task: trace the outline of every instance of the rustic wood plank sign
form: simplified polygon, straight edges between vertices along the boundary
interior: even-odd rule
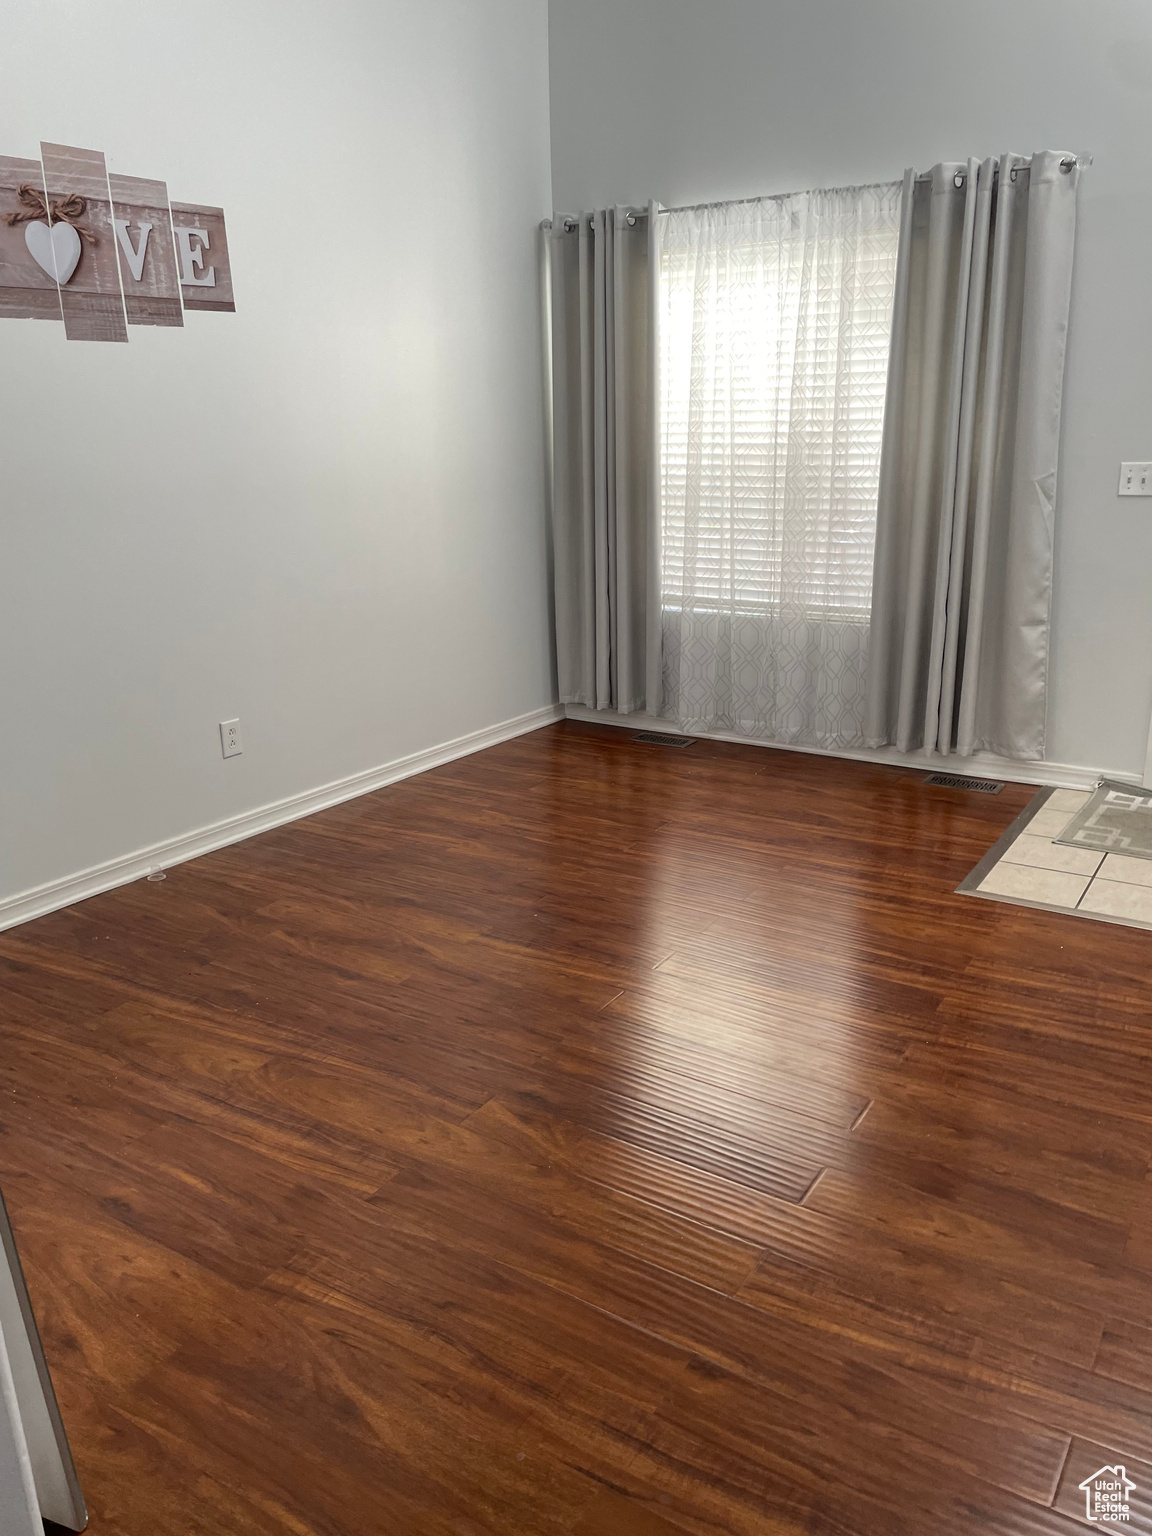
[[[183,326],[183,318],[168,196],[165,182],[111,173],[109,180],[127,323],[131,325]]]
[[[26,243],[24,224],[16,222],[8,217],[21,209],[20,187],[25,186],[44,198],[42,167],[40,161],[0,155],[0,306],[0,318],[40,318],[60,321],[62,317],[58,286],[53,272],[48,272],[32,258]]]
[[[26,222],[25,241],[37,264],[54,271],[59,287],[66,335],[69,339],[126,342],[128,338],[115,251],[110,195],[103,153],[42,142],[41,151],[49,219]]]
[[[219,208],[179,203],[170,205],[180,269],[184,309],[235,312],[223,210]]]
[[[43,318],[63,321],[68,340],[126,341],[132,325],[180,327],[186,310],[235,312],[224,212],[217,206],[170,202],[165,182],[108,172],[102,152],[42,142],[40,161],[0,155],[0,318]]]
[[[43,1352],[3,1198],[0,1195],[0,1536],[43,1536],[42,1520],[50,1520],[70,1530],[81,1531],[87,1523],[86,1509]]]

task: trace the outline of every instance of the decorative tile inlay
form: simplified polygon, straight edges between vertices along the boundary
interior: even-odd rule
[[[1152,930],[1152,861],[1054,841],[1086,807],[1094,792],[1059,789],[1041,792],[960,885],[958,893]]]

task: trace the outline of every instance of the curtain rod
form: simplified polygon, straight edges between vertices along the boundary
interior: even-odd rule
[[[660,209],[661,213],[673,213],[685,211],[698,211],[712,207],[737,206],[753,202],[786,199],[800,194],[795,192],[731,200],[720,200]],[[1067,174],[1078,164],[1090,165],[1094,162],[1091,154],[1080,153],[1063,157],[1059,163],[1061,171]],[[897,184],[893,182],[877,182],[830,190],[868,190]],[[930,171],[918,175],[915,179],[918,184],[929,183],[933,177]],[[647,217],[647,209],[629,209],[629,215],[640,214]],[[963,181],[963,173],[957,173],[956,184],[961,185]],[[826,190],[822,189],[804,189],[809,190]]]
[[[770,194],[737,199],[724,199],[659,209],[663,213],[673,213],[702,210],[715,207],[738,206],[754,202],[781,200],[800,195],[797,191],[775,194]],[[857,185],[849,188],[827,190],[867,190],[897,184],[893,182],[877,182]],[[646,216],[647,208],[640,210]],[[824,190],[826,189],[803,189],[807,190]]]
[[[796,191],[737,199],[726,199],[659,209],[660,213],[673,213],[695,211],[728,206],[739,206],[755,202],[782,200],[799,195]],[[1063,157],[1059,163],[1061,171],[1067,174],[1077,165],[1092,166],[1094,155],[1083,152]],[[638,219],[648,217],[648,209],[644,207],[629,207],[626,216],[629,224],[634,225]],[[867,190],[895,184],[891,182],[874,182],[848,188],[827,190]],[[577,227],[578,220],[570,217],[564,220],[565,233],[569,233]],[[915,179],[918,185],[931,181],[931,171],[918,175]],[[954,179],[957,188],[963,184],[964,173],[957,173]],[[549,230],[553,228],[553,220],[545,219],[540,227]]]

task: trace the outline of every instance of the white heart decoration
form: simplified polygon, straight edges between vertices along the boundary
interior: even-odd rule
[[[42,221],[27,223],[25,234],[27,248],[40,267],[62,286],[68,283],[80,259],[82,249],[80,236],[72,225],[62,221],[50,226]]]

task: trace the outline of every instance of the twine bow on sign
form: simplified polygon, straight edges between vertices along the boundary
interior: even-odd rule
[[[24,183],[19,185],[17,192],[18,200],[23,206],[18,210],[5,216],[5,222],[12,227],[24,222],[44,221],[50,224],[65,223],[71,225],[82,239],[93,245],[99,243],[99,237],[85,225],[79,223],[87,211],[87,200],[79,194],[73,193],[51,202],[32,184]]]

